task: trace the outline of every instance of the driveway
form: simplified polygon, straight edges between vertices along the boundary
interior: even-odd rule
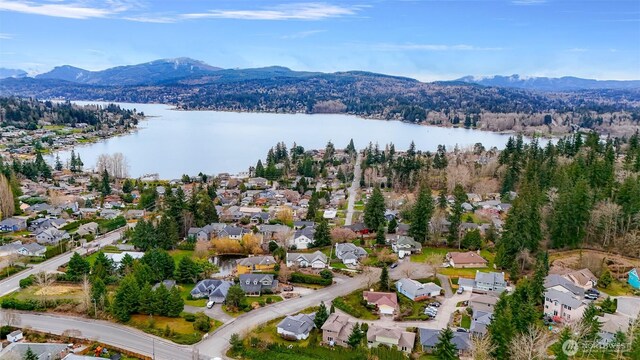
[[[426,278],[433,276],[433,271],[428,265],[421,263],[410,262],[409,256],[403,259],[399,259],[397,267],[389,270],[390,279],[397,280],[403,278],[421,279]]]
[[[345,221],[345,226],[352,225],[354,210],[355,200],[357,195],[357,191],[360,187],[361,171],[361,165],[362,157],[361,152],[357,152],[356,162],[354,168],[354,178],[351,185],[348,189],[348,204],[346,216]]]
[[[204,312],[209,317],[220,321],[223,323],[227,323],[233,320],[234,318],[226,313],[222,309],[222,304],[215,304],[210,310],[205,307],[198,307],[186,305],[185,304],[184,311],[190,313]]]

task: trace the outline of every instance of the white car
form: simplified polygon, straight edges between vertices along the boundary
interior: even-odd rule
[[[213,301],[209,301],[206,305],[207,308],[210,309],[215,305],[215,302]]]

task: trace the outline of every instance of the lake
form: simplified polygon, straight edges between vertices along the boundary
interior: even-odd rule
[[[208,111],[178,111],[167,105],[157,104],[140,104],[118,103],[122,107],[142,111],[150,118],[141,122],[137,132],[86,145],[76,146],[75,151],[80,154],[86,168],[93,168],[99,155],[106,154],[123,153],[128,161],[130,177],[139,177],[145,174],[158,173],[162,179],[178,179],[183,174],[195,175],[200,172],[211,174],[226,172],[233,174],[247,170],[249,166],[254,166],[258,159],[264,159],[269,148],[282,141],[290,147],[294,142],[308,149],[323,149],[328,141],[332,141],[337,148],[345,148],[352,137],[357,148],[364,148],[371,142],[380,144],[382,150],[387,143],[393,142],[397,150],[406,150],[413,140],[419,150],[434,151],[440,143],[448,148],[472,146],[480,141],[486,148],[495,147],[503,149],[510,135],[460,128],[446,128],[416,125],[397,121],[369,120],[350,115],[334,114],[292,114],[246,113]],[[70,158],[70,151],[60,151],[60,157],[64,162]],[[77,101],[78,104],[97,103]]]

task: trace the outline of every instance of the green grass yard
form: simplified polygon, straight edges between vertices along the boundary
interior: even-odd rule
[[[341,299],[341,301],[344,306],[338,305],[337,306],[334,300],[334,306],[351,315],[358,318],[366,320],[375,320],[379,319],[379,315],[373,314],[367,307],[362,304],[362,289],[353,292],[345,296],[336,299]]]

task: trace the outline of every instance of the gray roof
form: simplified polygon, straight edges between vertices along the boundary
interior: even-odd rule
[[[244,266],[267,265],[276,263],[275,258],[272,256],[253,256],[251,257],[239,259],[237,260],[237,264],[243,266]]]
[[[396,284],[399,290],[401,286],[401,288],[408,293],[413,295],[414,297],[421,296],[437,291],[441,291],[443,289],[434,283],[431,282],[423,284],[417,281],[407,278],[401,278]]]
[[[276,289],[278,284],[278,280],[274,279],[274,274],[243,274],[239,276],[239,283],[241,287],[245,293],[257,293],[262,291],[266,289],[272,290],[272,291]]]
[[[0,225],[4,226],[8,226],[23,225],[25,222],[25,220],[16,218],[8,218],[1,221],[0,220]]]
[[[494,284],[506,284],[504,277],[504,273],[492,272],[487,273],[478,271],[475,278],[476,282],[480,282]]]
[[[154,290],[155,290],[160,287],[161,284],[164,285],[167,290],[169,290],[173,288],[176,284],[176,281],[174,280],[163,280],[163,281],[156,284],[151,288]]]
[[[206,279],[197,283],[195,287],[191,290],[190,294],[195,297],[202,297],[207,296],[211,298],[213,297],[220,298],[226,298],[228,290],[233,284],[231,281],[227,281],[212,279]]]
[[[296,335],[307,334],[315,327],[314,321],[315,313],[311,314],[299,314],[292,316],[288,316],[283,319],[277,326],[277,328],[290,332]]]
[[[35,353],[39,360],[49,360],[49,354],[51,354],[51,358],[55,359],[59,355],[63,356],[66,354],[67,344],[51,343],[28,343],[18,342],[9,345],[2,353],[3,357],[12,358],[11,356],[16,356],[20,359],[23,359],[29,348]]]
[[[551,274],[546,277],[544,283],[544,288],[551,288],[557,286],[561,286],[565,288],[571,292],[575,295],[582,297],[584,294],[584,290],[576,285],[571,281],[560,275],[555,274]]]
[[[319,251],[312,253],[287,253],[286,258],[286,262],[294,262],[298,261],[302,259],[306,260],[309,263],[313,263],[314,261],[319,260],[326,264],[328,260],[326,255]]]
[[[560,291],[553,289],[549,289],[544,293],[545,297],[550,299],[554,301],[558,301],[561,304],[569,306],[573,308],[577,308],[583,305],[582,299],[572,296],[568,293]]]
[[[408,245],[414,248],[415,249],[422,249],[422,244],[416,241],[411,237],[407,236],[399,236],[397,241],[396,242],[397,245]]]
[[[438,343],[438,339],[440,335],[441,330],[419,328],[420,342],[423,347],[434,347]],[[465,332],[453,332],[454,336],[452,340],[456,347],[459,351],[464,350],[468,350],[471,346],[471,342],[469,333]]]
[[[305,236],[311,240],[314,240],[315,229],[312,227],[306,227],[295,231],[294,239],[295,238],[297,238],[301,236]]]
[[[241,227],[233,226],[226,226],[224,229],[225,232],[230,236],[241,236],[249,232],[247,229]]]
[[[350,254],[354,257],[358,258],[367,255],[366,251],[361,247],[359,247],[351,243],[336,243],[336,256],[340,259],[344,259],[346,254]]]
[[[471,287],[475,287],[476,283],[474,279],[463,278],[459,278],[458,281],[458,285],[460,286]]]

